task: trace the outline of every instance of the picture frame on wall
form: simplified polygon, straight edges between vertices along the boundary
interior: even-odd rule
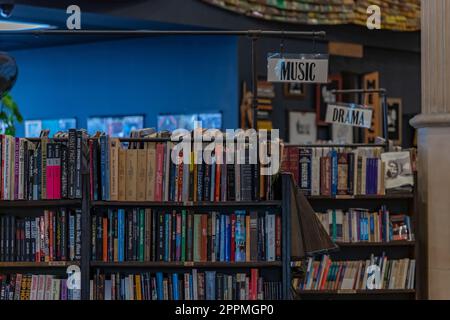
[[[339,124],[332,124],[332,140],[333,144],[353,144],[354,142],[354,129],[352,126],[348,126]]]
[[[289,143],[298,145],[309,144],[314,144],[317,140],[317,133],[316,114],[313,112],[304,112],[296,110],[287,110],[287,136]]]
[[[316,120],[317,126],[329,126],[329,123],[325,122],[325,118],[327,110],[327,106],[331,103],[342,102],[342,95],[340,94],[334,95],[330,92],[333,90],[342,90],[343,86],[343,78],[341,74],[333,74],[328,76],[328,83],[324,84],[318,84],[316,87]]]
[[[304,99],[306,96],[306,85],[303,83],[285,83],[284,86],[284,96],[287,98],[291,98],[296,99],[294,98],[300,99]]]
[[[389,140],[393,140],[395,145],[402,145],[402,99],[400,98],[387,98],[387,110],[388,130],[388,134]]]

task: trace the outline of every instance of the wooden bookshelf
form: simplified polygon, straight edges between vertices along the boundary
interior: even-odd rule
[[[307,199],[312,201],[323,200],[341,201],[358,200],[358,201],[365,200],[396,200],[413,199],[415,194],[411,193],[392,193],[394,194],[378,195],[365,195],[345,196],[347,195],[342,196],[338,196],[334,197],[330,196],[307,196]]]
[[[416,292],[416,290],[400,289],[381,289],[379,290],[309,290],[295,291],[299,295],[325,296],[328,295],[384,295],[405,295],[403,294],[414,295]]]
[[[79,207],[83,204],[81,199],[79,200],[30,200],[32,201],[24,200],[10,201],[0,200],[0,208],[45,208],[69,207]]]
[[[71,265],[75,265],[79,266],[80,262],[76,261],[72,261],[68,262],[64,261],[54,261],[52,262],[0,262],[0,268],[40,268],[38,269],[47,268],[65,268]]]
[[[242,268],[240,269],[249,268],[278,268],[282,266],[282,261],[268,262],[113,262],[91,261],[91,267],[108,268],[177,268]]]
[[[343,242],[336,242],[337,245],[341,248],[347,248],[366,247],[370,247],[368,248],[375,247],[415,247],[416,243],[415,241],[392,241],[390,242],[355,242],[351,243]]]
[[[243,202],[239,201],[227,202],[144,202],[122,201],[92,201],[92,207],[129,207],[152,208],[221,208],[219,207],[228,208],[257,208],[278,207],[282,207],[282,201],[265,201]]]

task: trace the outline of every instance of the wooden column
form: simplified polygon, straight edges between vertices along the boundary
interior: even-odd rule
[[[419,243],[421,263],[422,267],[417,270],[419,279],[423,279],[426,287],[420,288],[422,293],[421,298],[440,299],[450,299],[450,0],[422,0],[422,113],[411,120],[411,125],[418,129],[418,149],[419,154],[418,171],[418,194],[419,228],[417,236]]]

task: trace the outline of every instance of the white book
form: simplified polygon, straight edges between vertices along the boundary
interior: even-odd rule
[[[91,280],[89,282],[89,300],[92,300],[90,301],[94,300],[94,282],[95,281]]]
[[[341,290],[351,290],[353,287],[353,282],[354,282],[352,278],[353,272],[353,262],[349,262],[346,264],[346,268],[341,286]]]
[[[53,278],[52,281],[52,300],[60,300],[60,291],[61,281],[62,280]]]
[[[52,300],[52,289],[53,291],[52,284],[52,279],[55,277],[52,275],[45,275],[44,286],[44,300],[49,301],[47,300]]]
[[[105,292],[105,300],[109,301],[112,300],[112,281],[110,280],[105,280],[104,288]]]
[[[316,196],[320,195],[320,161],[319,148],[313,148],[312,155],[312,175],[311,188],[311,192],[312,196]]]
[[[38,285],[39,277],[38,275],[32,275],[31,280],[30,296],[30,300],[37,300]]]
[[[267,231],[268,235],[267,240],[267,261],[270,262],[275,261],[275,249],[276,245],[275,236],[275,221],[276,219],[275,214],[268,214],[266,215],[267,225]]]
[[[37,296],[37,300],[41,301],[44,300],[45,296],[45,290],[46,276],[44,275],[39,275],[38,278]]]

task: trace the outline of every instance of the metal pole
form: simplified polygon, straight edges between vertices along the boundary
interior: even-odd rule
[[[258,79],[257,76],[257,37],[252,37],[251,46],[251,56],[252,62],[251,60],[252,68],[252,93],[253,91],[252,100],[252,114],[253,118],[252,127],[253,129],[257,129],[257,102],[258,94],[257,89],[258,91],[257,84]]]
[[[386,92],[383,92],[381,95],[382,99],[382,103],[383,121],[383,133],[385,140],[385,151],[388,152],[389,150],[389,144],[388,125],[388,113],[387,96]]]
[[[207,35],[216,36],[237,36],[260,37],[302,37],[325,38],[326,34],[324,31],[316,31],[312,32],[308,31],[283,31],[261,30],[76,30],[42,29],[40,30],[5,31],[0,31],[0,35],[32,35],[36,36],[45,35],[71,35],[75,36],[80,35],[103,36],[156,36],[160,35],[167,36],[187,35],[198,36],[203,36]]]

